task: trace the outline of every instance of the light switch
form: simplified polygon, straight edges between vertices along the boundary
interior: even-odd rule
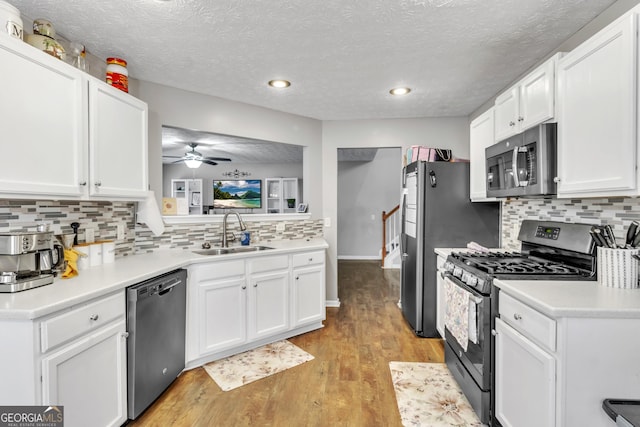
[[[324,226],[326,227],[330,227],[331,225],[331,219],[330,217],[326,217],[325,219],[324,217]]]

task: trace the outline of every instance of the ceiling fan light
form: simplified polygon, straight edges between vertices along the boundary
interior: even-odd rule
[[[197,159],[185,159],[184,162],[187,167],[192,169],[199,168],[202,163],[202,161]]]

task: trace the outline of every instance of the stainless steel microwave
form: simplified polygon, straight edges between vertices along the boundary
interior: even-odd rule
[[[545,123],[527,130],[486,148],[487,197],[519,197],[555,195],[557,186],[554,181],[557,169],[557,138],[556,123]]]

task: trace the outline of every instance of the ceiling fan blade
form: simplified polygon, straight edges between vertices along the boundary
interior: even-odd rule
[[[183,161],[183,159],[179,160],[177,160],[170,163],[173,164],[182,163]]]
[[[206,160],[217,161],[231,161],[231,159],[230,158],[214,157],[204,157],[202,158]]]
[[[161,157],[170,158],[176,158],[181,159],[184,157],[182,156],[172,156],[164,155]]]
[[[202,159],[202,162],[209,165],[215,165],[219,164],[215,162],[207,159]]]

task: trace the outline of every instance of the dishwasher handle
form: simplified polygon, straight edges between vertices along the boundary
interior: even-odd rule
[[[170,292],[174,289],[174,287],[182,283],[182,280],[178,278],[174,278],[171,282],[168,282],[168,284],[164,284],[160,285],[158,295],[162,296]]]

